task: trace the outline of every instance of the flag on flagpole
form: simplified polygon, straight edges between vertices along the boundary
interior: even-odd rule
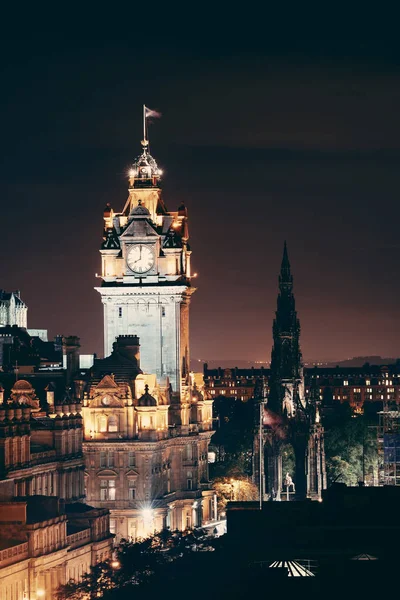
[[[148,117],[159,118],[162,116],[160,112],[153,110],[145,106],[145,117],[148,118]]]

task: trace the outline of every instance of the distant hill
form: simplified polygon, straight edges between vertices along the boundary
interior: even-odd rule
[[[366,363],[373,365],[387,365],[396,363],[397,358],[384,357],[374,355],[370,356],[363,356],[355,357],[343,360],[306,360],[304,365],[308,368],[317,365],[323,367],[329,367],[333,368],[337,366],[342,367],[361,367]],[[224,368],[232,368],[237,367],[240,369],[261,368],[262,365],[265,368],[269,368],[270,362],[263,362],[249,361],[237,359],[212,359],[208,360],[198,359],[191,359],[191,369],[196,372],[203,371],[203,365],[207,362],[209,369],[215,369],[219,367]]]
[[[371,365],[387,365],[396,363],[397,358],[384,357],[378,356],[372,355],[374,356],[365,356],[355,357],[348,359],[336,362],[332,361],[327,363],[327,367],[334,367],[338,365],[340,367],[362,367],[365,363],[369,363]]]
[[[269,368],[271,362],[264,362],[248,361],[237,359],[212,359],[208,360],[198,359],[191,359],[191,369],[196,372],[203,371],[203,367],[206,362],[209,369],[215,369],[219,367],[224,368],[232,368],[236,367],[242,369],[248,369],[252,367],[257,368],[261,368],[262,365],[265,368]]]

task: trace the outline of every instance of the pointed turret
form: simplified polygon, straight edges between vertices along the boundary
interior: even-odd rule
[[[282,291],[282,287],[292,287],[293,283],[293,278],[291,274],[290,264],[288,256],[286,240],[284,243],[283,257],[282,260],[280,273],[279,278],[279,286]]]

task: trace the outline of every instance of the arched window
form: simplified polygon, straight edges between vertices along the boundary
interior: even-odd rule
[[[115,415],[110,415],[108,419],[108,431],[111,432],[117,432],[118,430],[118,417]]]
[[[98,431],[101,432],[107,432],[107,417],[104,415],[100,415],[98,418]]]

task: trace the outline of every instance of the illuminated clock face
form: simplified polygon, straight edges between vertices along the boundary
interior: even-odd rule
[[[107,396],[106,396],[102,398],[102,403],[103,405],[108,406],[110,403],[110,398]]]
[[[137,244],[130,247],[127,257],[127,263],[129,267],[133,272],[138,273],[144,273],[150,270],[153,266],[155,261],[153,248],[148,245],[141,244]]]

